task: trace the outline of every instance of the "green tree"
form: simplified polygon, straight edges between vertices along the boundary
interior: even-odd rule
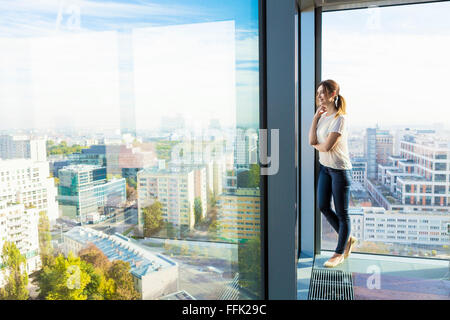
[[[106,277],[105,274],[105,270],[104,270],[89,263],[84,263],[84,270],[90,277],[90,281],[85,288],[84,292],[87,296],[87,300],[110,300],[114,298],[114,290],[115,292],[114,284],[114,280]]]
[[[249,187],[252,188],[259,188],[260,184],[260,166],[257,164],[251,164],[250,167],[249,175],[248,179]]]
[[[259,236],[251,239],[244,243],[240,243],[238,247],[238,254],[239,278],[239,282],[240,286],[247,289],[253,293],[257,296],[261,298],[262,291],[261,290],[261,278],[260,241]]]
[[[45,266],[42,271],[38,276],[38,281],[40,294],[39,297],[47,300],[84,300],[88,299],[92,287],[88,287],[88,285],[91,281],[91,270],[86,262],[82,261],[79,257],[75,257],[71,252],[66,260],[63,255],[59,255],[55,260],[53,265]]]
[[[137,187],[137,183],[136,179],[132,178],[133,177],[129,177],[127,178],[126,179],[126,184],[130,187],[134,188],[135,190]]]
[[[195,225],[198,225],[202,220],[202,212],[203,212],[201,199],[198,197],[194,199],[194,209]]]
[[[159,201],[155,201],[153,204],[142,209],[144,218],[144,237],[150,237],[160,231],[163,226],[163,221],[161,208],[163,207]]]
[[[20,252],[14,242],[5,242],[2,251],[1,260],[3,264],[4,268],[3,272],[6,280],[6,285],[2,288],[0,288],[0,300],[27,300],[29,297],[29,293],[27,288],[28,282],[28,277],[26,269],[26,258]]]
[[[237,187],[240,188],[249,188],[249,171],[242,171],[244,172],[240,172],[237,176]]]
[[[107,277],[114,281],[114,289],[113,293],[110,298],[114,300],[135,300],[139,299],[139,294],[134,287],[133,279],[130,270],[130,264],[127,262],[119,260],[116,260],[112,262],[111,266],[108,270]]]
[[[53,254],[53,247],[51,241],[50,224],[47,215],[45,211],[41,211],[39,214],[39,222],[38,226],[39,242],[39,246],[41,261],[43,266],[52,264],[54,259]]]

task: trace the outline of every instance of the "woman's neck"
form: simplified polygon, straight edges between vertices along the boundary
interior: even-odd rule
[[[333,105],[335,104],[331,104],[326,106],[327,113],[326,115],[328,116],[333,114],[337,112],[337,108]]]

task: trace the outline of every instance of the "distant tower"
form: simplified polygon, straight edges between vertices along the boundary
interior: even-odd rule
[[[365,149],[365,156],[367,160],[367,177],[370,179],[376,179],[377,177],[378,164],[385,164],[387,161],[389,156],[393,155],[393,137],[388,130],[380,130],[377,125],[377,128],[366,128]]]

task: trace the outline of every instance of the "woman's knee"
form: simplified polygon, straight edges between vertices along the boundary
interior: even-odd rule
[[[326,215],[331,213],[332,212],[331,207],[329,204],[323,203],[319,203],[319,210]]]

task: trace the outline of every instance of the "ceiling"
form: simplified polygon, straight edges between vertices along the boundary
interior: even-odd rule
[[[381,6],[385,6],[407,4],[419,3],[434,2],[438,2],[435,0],[298,0],[301,10],[308,8],[314,5],[316,7],[322,7],[322,11],[329,11],[351,9],[363,8]]]

